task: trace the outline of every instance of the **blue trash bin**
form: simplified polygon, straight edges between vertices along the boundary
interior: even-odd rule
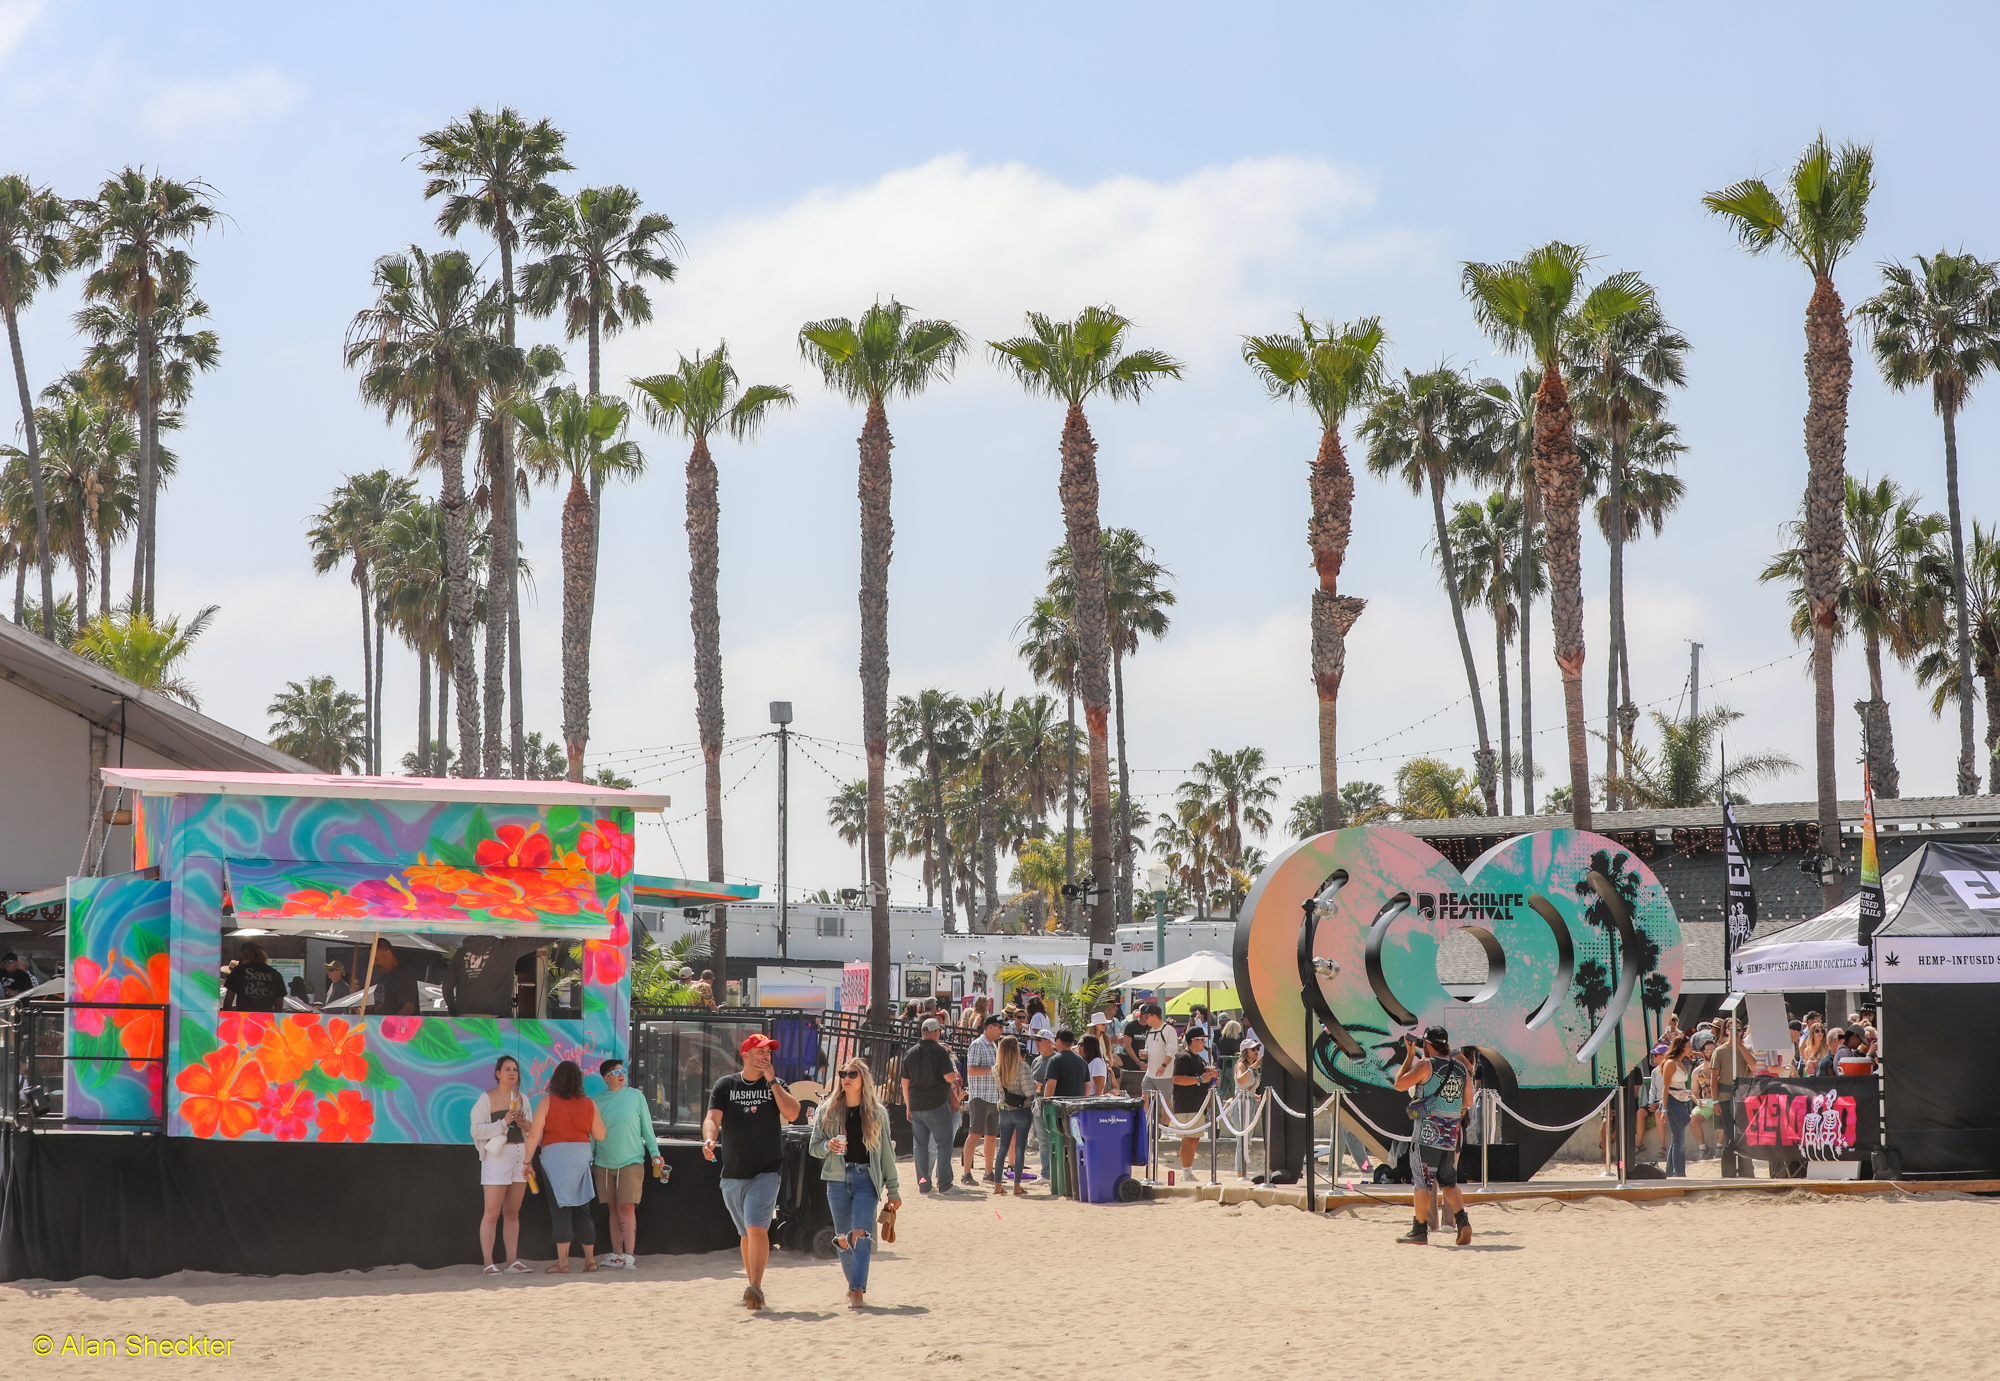
[[[1078,1196],[1083,1202],[1106,1203],[1140,1198],[1141,1186],[1131,1175],[1132,1166],[1145,1162],[1147,1129],[1144,1105],[1140,1100],[1108,1097],[1080,1100],[1068,1112],[1076,1144]]]

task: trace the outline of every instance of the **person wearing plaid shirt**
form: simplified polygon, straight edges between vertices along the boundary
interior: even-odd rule
[[[971,1184],[974,1176],[974,1145],[983,1142],[986,1161],[985,1181],[998,1185],[999,1178],[994,1161],[998,1130],[999,1085],[994,1070],[997,1060],[997,1046],[1004,1024],[998,1015],[988,1015],[983,1022],[980,1036],[969,1044],[966,1057],[967,1089],[970,1101],[968,1130],[964,1144],[963,1163],[964,1178]]]

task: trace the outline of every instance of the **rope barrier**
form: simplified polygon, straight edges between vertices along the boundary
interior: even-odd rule
[[[1504,1103],[1496,1094],[1494,1100],[1507,1114],[1527,1127],[1548,1132],[1560,1132],[1574,1130],[1602,1112],[1617,1096],[1618,1090],[1614,1089],[1602,1102],[1582,1117],[1570,1123],[1552,1126],[1538,1123],[1524,1117]]]
[[[1245,1126],[1240,1128],[1229,1122],[1225,1113],[1218,1111],[1217,1118],[1223,1128],[1231,1135],[1240,1138],[1251,1136],[1255,1130],[1255,1122],[1265,1105],[1265,1100],[1270,1096],[1268,1091],[1248,1105],[1250,1112],[1249,1118]]]
[[[1402,1135],[1393,1134],[1379,1127],[1352,1101],[1345,1103],[1345,1110],[1353,1115],[1356,1119],[1376,1133],[1387,1144],[1407,1144],[1413,1142],[1413,1133],[1406,1133]]]

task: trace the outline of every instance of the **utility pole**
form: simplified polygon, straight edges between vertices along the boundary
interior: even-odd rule
[[[777,829],[778,833],[777,888],[778,898],[778,935],[781,959],[788,957],[788,726],[793,718],[792,702],[770,701],[770,721],[777,725],[778,767]]]
[[[1703,644],[1691,640],[1690,645],[1691,656],[1690,677],[1690,710],[1689,721],[1691,726],[1699,716],[1699,670],[1700,654]]]

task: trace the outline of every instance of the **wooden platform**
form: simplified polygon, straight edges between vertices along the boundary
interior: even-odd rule
[[[1723,1180],[1633,1181],[1621,1187],[1611,1180],[1570,1180],[1538,1182],[1483,1191],[1463,1185],[1467,1204],[1536,1200],[1579,1201],[1597,1197],[1643,1202],[1712,1195],[1802,1192],[1826,1196],[1941,1193],[2000,1194],[2000,1179],[1874,1181],[1870,1180],[1730,1179]],[[1147,1198],[1190,1198],[1231,1204],[1248,1203],[1306,1208],[1303,1185],[1266,1186],[1239,1181],[1219,1184],[1147,1185]],[[1315,1196],[1322,1211],[1378,1205],[1412,1205],[1412,1190],[1406,1185],[1369,1186],[1369,1193],[1318,1191]]]

